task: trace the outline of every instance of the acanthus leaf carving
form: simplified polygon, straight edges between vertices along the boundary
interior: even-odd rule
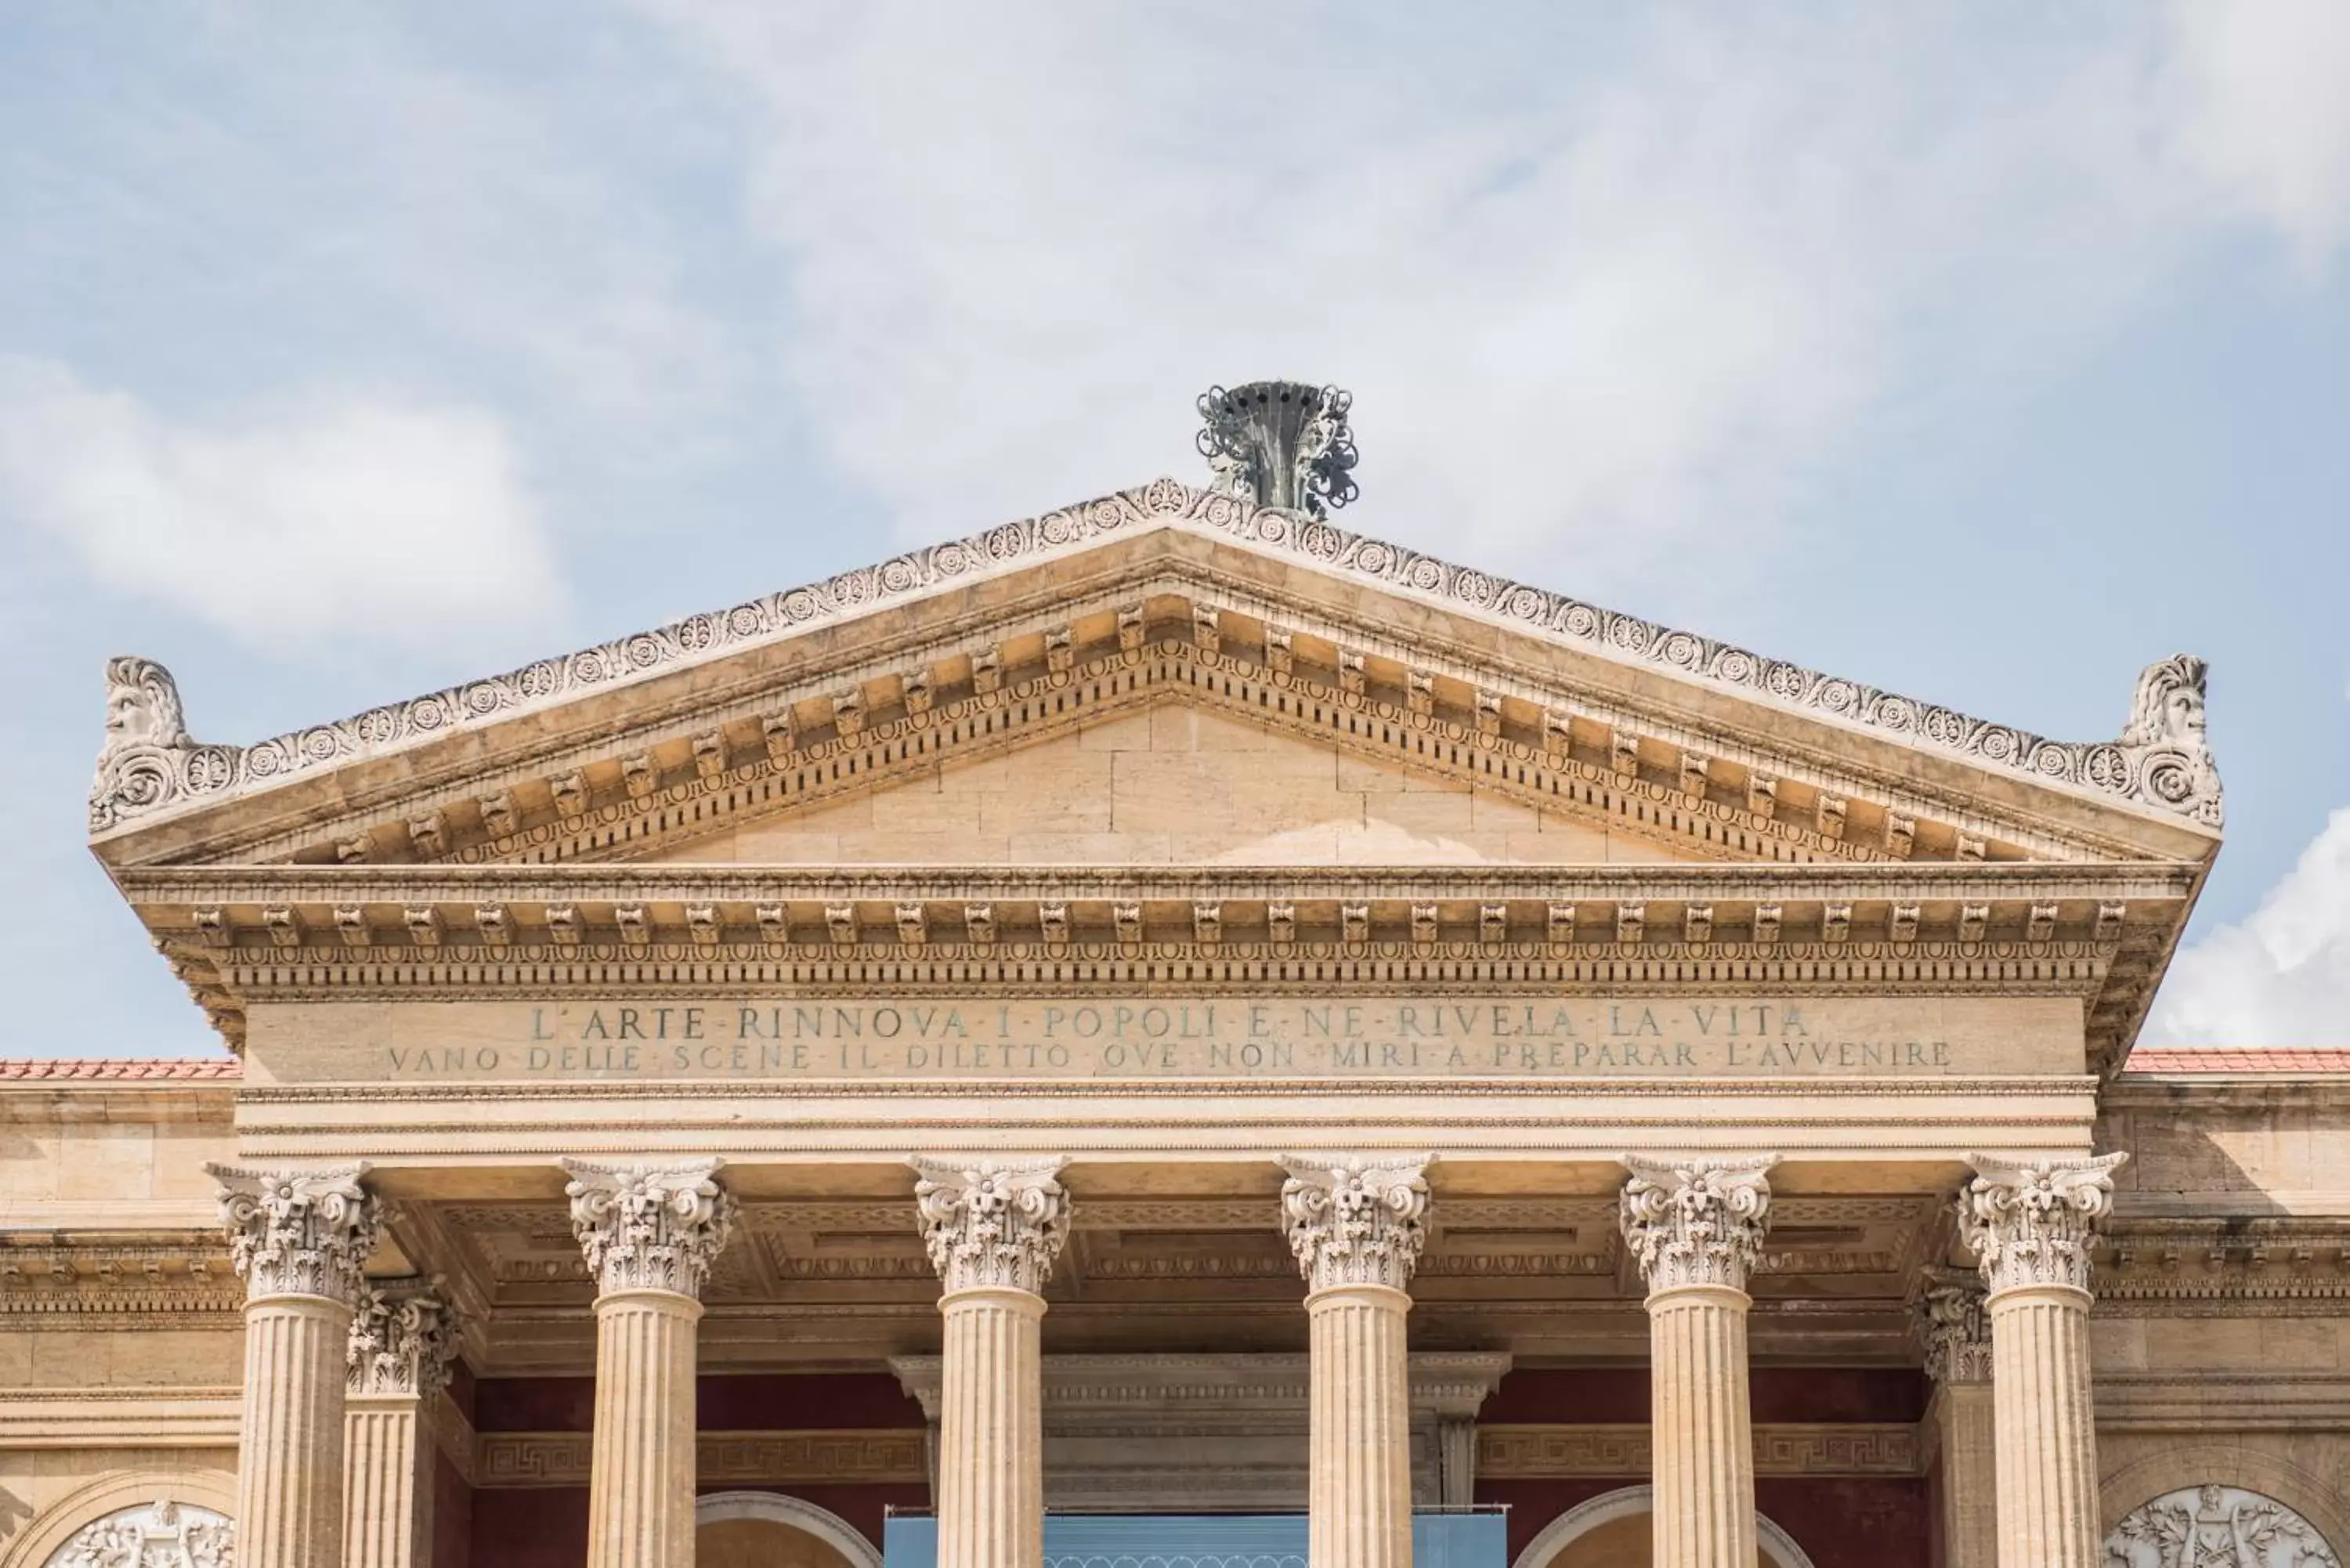
[[[437,1279],[362,1282],[347,1348],[347,1390],[353,1395],[414,1396],[428,1402],[446,1386],[458,1348],[458,1324]]]
[[[1320,1159],[1292,1158],[1281,1161],[1287,1175],[1281,1191],[1281,1213],[1290,1248],[1311,1291],[1354,1285],[1378,1285],[1398,1290],[1407,1289],[1427,1243],[1430,1191],[1425,1174],[1432,1156],[1397,1158]]]
[[[1620,1158],[1631,1174],[1619,1199],[1621,1228],[1651,1294],[1694,1286],[1723,1286],[1742,1291],[1758,1261],[1768,1226],[1772,1196],[1767,1178],[1777,1156],[1729,1159],[1657,1159],[1627,1155]]]
[[[1994,1294],[2010,1289],[2058,1286],[2086,1292],[2090,1289],[2093,1224],[2112,1208],[2113,1172],[2129,1158],[2125,1151],[2097,1157],[2021,1162],[1979,1155],[1970,1161],[1977,1173],[1959,1195],[1957,1219],[1962,1237],[1975,1254],[1987,1289]]]
[[[320,1296],[352,1306],[358,1300],[364,1265],[374,1245],[380,1220],[380,1204],[361,1183],[369,1167],[362,1164],[308,1169],[257,1169],[207,1163],[206,1169],[221,1186],[219,1207],[235,1269],[246,1281],[249,1300],[289,1294]]]
[[[1990,1383],[1993,1374],[1992,1341],[1985,1289],[1980,1279],[1961,1271],[1938,1269],[1929,1272],[1913,1310],[1916,1331],[1923,1349],[1925,1370],[1939,1385]]]
[[[910,1163],[917,1173],[916,1209],[927,1251],[947,1293],[973,1289],[1009,1289],[1040,1294],[1069,1236],[1071,1207],[1067,1191],[1056,1178],[1066,1159],[1007,1166],[988,1159],[964,1163],[915,1158]]]
[[[665,1167],[613,1166],[567,1158],[560,1163],[570,1179],[566,1187],[573,1231],[601,1294],[635,1290],[661,1291],[700,1299],[714,1261],[730,1239],[737,1211],[735,1201],[715,1178],[723,1162],[713,1158]]]

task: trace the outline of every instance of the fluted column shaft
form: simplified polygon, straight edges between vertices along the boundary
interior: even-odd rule
[[[431,1449],[421,1401],[414,1395],[350,1395],[345,1403],[345,1568],[431,1568],[433,1502]]]
[[[1040,1326],[1046,1304],[1041,1296],[1022,1290],[979,1287],[942,1297],[943,1332],[938,1507],[940,1568],[1030,1568],[1043,1561],[1042,1426]]]
[[[1627,1157],[1632,1176],[1622,1195],[1622,1226],[1647,1282],[1651,1336],[1653,1485],[1652,1560],[1657,1568],[1753,1568],[1756,1539],[1745,1282],[1759,1256],[1771,1199],[1766,1177],[1775,1159],[1658,1161]]]
[[[731,1233],[734,1204],[716,1181],[717,1160],[666,1168],[615,1168],[567,1159],[574,1231],[598,1281],[597,1386],[590,1473],[588,1568],[692,1568],[694,1552],[697,1333],[708,1271]]]
[[[2027,1563],[2047,1568],[2095,1568],[2098,1562],[2097,1476],[2086,1336],[2090,1295],[2061,1286],[1997,1292],[1990,1300],[1994,1342],[1996,1419],[2003,1436],[1996,1450],[2001,1568]]]
[[[1651,1294],[1647,1303],[1651,1323],[1654,1560],[1662,1568],[1724,1568],[1754,1563],[1754,1499],[1747,1336],[1748,1294],[1742,1290],[1719,1286],[1692,1286]]]
[[[235,1266],[247,1282],[244,1370],[238,1477],[237,1558],[244,1568],[343,1568],[343,1514],[346,1363],[354,1305],[378,1226],[377,1205],[361,1185],[362,1166],[306,1170],[256,1170],[216,1165],[207,1168],[222,1186],[221,1210]]]
[[[1406,1322],[1411,1301],[1404,1292],[1381,1286],[1343,1285],[1314,1292],[1306,1298],[1310,1330],[1309,1563],[1357,1568],[1408,1568],[1412,1561],[1410,1446]]]
[[[598,1354],[589,1506],[589,1568],[690,1568],[693,1562],[697,1409],[695,1384],[701,1302],[683,1293],[642,1288],[605,1293],[597,1301]]]
[[[453,1322],[437,1280],[416,1278],[384,1284],[363,1281],[348,1340],[344,1501],[346,1568],[431,1568],[434,1502],[432,1409],[445,1386],[457,1350]]]
[[[963,1164],[917,1159],[917,1210],[927,1249],[941,1280],[942,1360],[936,1467],[938,1568],[1036,1568],[1044,1554],[1042,1374],[1040,1339],[1044,1286],[1067,1238],[1068,1196],[1055,1179],[1061,1160],[1009,1168],[984,1161]]]
[[[317,1297],[276,1296],[249,1302],[244,1309],[245,1347],[237,1511],[238,1561],[256,1568],[335,1568],[343,1562],[344,1355],[352,1311],[346,1303]]]
[[[1997,1568],[1999,1548],[1996,1465],[1996,1422],[1991,1334],[1984,1286],[1972,1273],[1937,1268],[1929,1272],[1917,1303],[1918,1332],[1923,1345],[1925,1367],[1936,1386],[1929,1414],[1939,1477],[1939,1511],[1945,1568]]]
[[[2099,1568],[2097,1472],[2087,1337],[2092,1225],[2111,1206],[2111,1172],[2126,1157],[2111,1155],[2094,1159],[2060,1159],[2026,1165],[1978,1158],[1976,1178],[1960,1197],[1960,1223],[1982,1268],[1991,1327],[1997,1438],[1995,1460],[2000,1568]]]
[[[1310,1340],[1309,1562],[1316,1568],[1409,1568],[1413,1558],[1407,1317],[1412,1303],[1406,1290],[1425,1243],[1430,1191],[1421,1158],[1399,1160],[1288,1160],[1283,1195],[1284,1226],[1306,1282]]]

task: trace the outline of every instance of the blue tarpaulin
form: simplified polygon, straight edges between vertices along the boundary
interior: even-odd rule
[[[1308,1521],[1305,1514],[1240,1515],[1052,1514],[1045,1518],[1043,1568],[1307,1568]],[[1500,1511],[1425,1512],[1413,1521],[1414,1568],[1506,1568],[1505,1516]],[[929,1515],[903,1514],[887,1519],[884,1538],[885,1568],[937,1568],[936,1520]]]

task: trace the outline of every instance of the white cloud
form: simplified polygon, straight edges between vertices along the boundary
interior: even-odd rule
[[[530,494],[498,421],[476,409],[427,406],[359,395],[326,396],[233,425],[177,425],[122,392],[91,389],[56,363],[0,357],[0,505],[14,522],[63,541],[102,585],[200,617],[256,646],[273,648],[339,637],[426,646],[549,617],[562,599],[561,579]]]
[[[2149,1044],[2250,1046],[2350,1044],[2350,806],[2335,811],[2293,867],[2267,895],[2257,910],[2241,923],[2222,927],[2175,957],[2144,1036]]]
[[[1482,6],[1417,12],[1218,0],[1178,6],[637,0],[754,98],[752,219],[787,260],[798,316],[778,355],[826,451],[921,537],[1172,468],[1191,473],[1184,397],[1212,381],[1267,373],[1327,377],[1358,391],[1366,527],[1586,587],[1639,576],[1700,540],[1734,576],[1738,549],[1767,549],[1810,480],[1884,420],[1964,418],[1964,399],[2050,378],[2237,213],[2211,182],[2225,178],[2300,244],[2323,242],[2341,74],[2315,65],[2350,6],[2235,5],[1856,4],[1827,8]],[[2275,100],[2257,104],[2273,55],[2294,57]]]
[[[921,535],[1192,463],[1180,393],[1259,373],[1323,376],[1358,390],[1366,525],[1565,581],[1624,576],[1704,538],[1711,550],[1767,545],[1789,499],[1856,434],[1997,366],[2046,366],[2131,305],[2177,253],[2209,198],[2163,149],[2159,13],[2114,5],[2065,16],[1936,5],[1820,9],[1492,7],[1478,15],[1313,6],[767,5],[754,0],[640,0],[755,96],[754,220],[790,263],[798,321],[779,352],[830,455]]]
[[[2172,0],[2171,16],[2178,151],[2188,164],[2210,180],[2224,198],[2280,231],[2307,266],[2326,262],[2350,236],[2350,6],[2340,0]]]

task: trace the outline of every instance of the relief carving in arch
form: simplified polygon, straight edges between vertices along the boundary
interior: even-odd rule
[[[2338,1553],[2316,1529],[2293,1510],[2264,1495],[2241,1488],[2208,1483],[2159,1495],[2124,1516],[2106,1539],[2103,1549],[2104,1568],[2342,1568]]]
[[[151,1503],[117,1510],[81,1528],[47,1558],[42,1568],[234,1568],[234,1525],[224,1514],[198,1505],[161,1499]]]

